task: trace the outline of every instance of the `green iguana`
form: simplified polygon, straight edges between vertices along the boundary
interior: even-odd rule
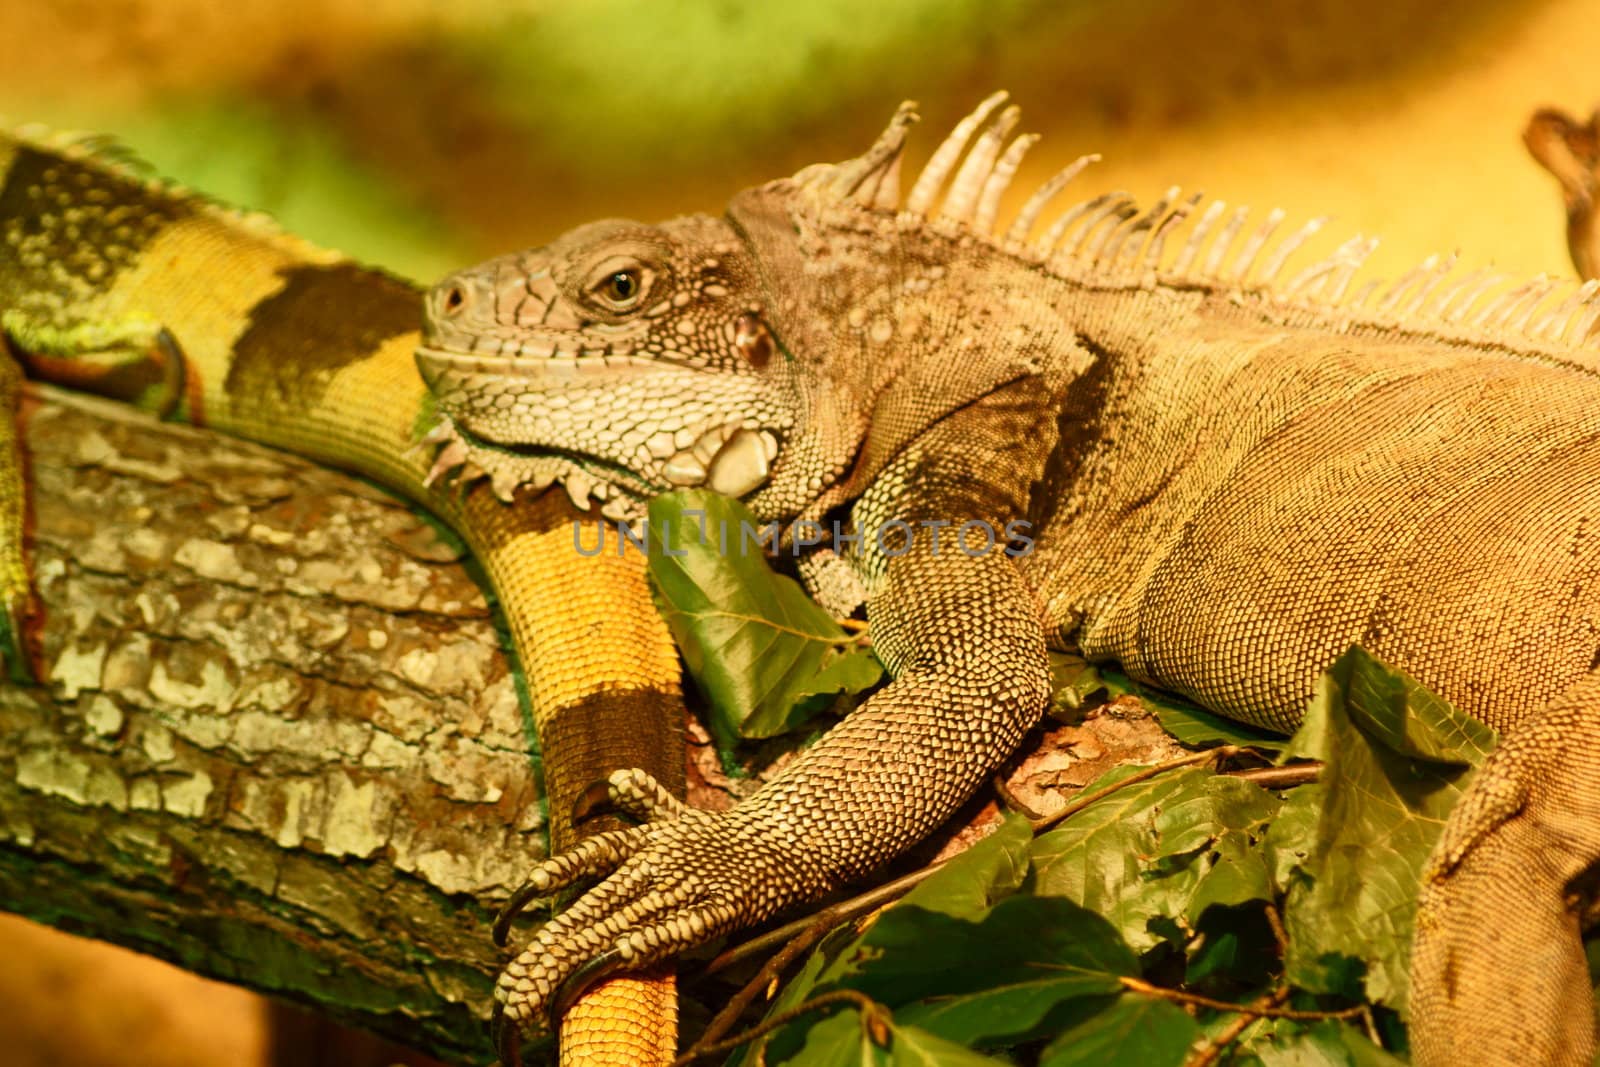
[[[647,761],[673,788],[683,788],[676,653],[651,603],[638,558],[574,554],[566,502],[554,496],[511,510],[488,493],[427,488],[428,457],[416,447],[416,429],[429,418],[425,390],[414,365],[423,296],[414,287],[279,232],[263,220],[223,209],[179,188],[145,180],[83,142],[0,136],[0,448],[0,544],[0,656],[15,679],[29,673],[28,629],[34,608],[23,563],[24,495],[13,435],[19,392],[15,354],[33,377],[98,391],[368,476],[431,509],[461,532],[489,574],[527,677],[541,736],[552,813],[566,813],[587,786],[617,764]],[[670,978],[608,987],[562,1029],[566,1062],[667,1063],[675,1051],[675,999]],[[557,846],[575,841],[569,822],[552,819]]]
[[[1415,949],[1413,1046],[1422,1064],[1590,1063],[1596,1038],[1578,916],[1600,843],[1600,395],[1597,285],[1505,284],[1434,258],[1390,286],[1352,283],[1374,242],[1356,238],[1325,259],[1290,272],[1285,264],[1318,222],[1274,244],[1278,212],[1242,238],[1246,215],[1215,202],[1189,226],[1200,199],[1172,192],[1145,210],[1122,192],[1086,199],[1034,230],[1089,156],[1047,181],[1002,231],[997,208],[1034,136],[1011,137],[1019,116],[997,93],[959,124],[902,197],[898,174],[914,108],[906,104],[864,156],[743,191],[721,217],[599,222],[448,278],[431,292],[419,365],[442,411],[436,472],[486,477],[503,497],[548,480],[554,454],[569,492],[630,519],[660,490],[698,484],[741,497],[761,520],[836,522],[849,544],[804,569],[838,606],[864,597],[876,649],[895,678],[760,791],[729,812],[711,815],[666,800],[645,774],[613,776],[613,802],[647,821],[597,838],[533,871],[518,902],[593,875],[607,877],[530,940],[497,987],[507,1034],[536,1027],[553,1001],[594,975],[646,964],[818,896],[872,871],[949,818],[1038,721],[1049,697],[1046,647],[1072,648],[1243,721],[1284,730],[1296,724],[1320,671],[1356,642],[1508,735],[1447,827],[1427,877]],[[998,535],[983,552],[956,544],[963,524]]]
[[[1600,188],[1600,109],[1592,114],[1587,123],[1580,123],[1559,110],[1540,109],[1530,119],[1523,133],[1524,142],[1533,157],[1555,177],[1561,186],[1567,217],[1567,242],[1572,261],[1580,276],[1586,278],[1600,277]]]

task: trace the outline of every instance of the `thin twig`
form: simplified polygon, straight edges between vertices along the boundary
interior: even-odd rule
[[[1365,1009],[1365,1005],[1331,1011],[1286,1009],[1275,1007],[1262,1008],[1219,1000],[1201,995],[1154,985],[1138,978],[1123,976],[1118,979],[1126,989],[1147,995],[1203,1007],[1222,1012],[1241,1012],[1268,1017],[1304,1021],[1356,1018]]]
[[[1285,958],[1288,952],[1288,936],[1281,916],[1276,906],[1269,902],[1265,909],[1267,920],[1276,942],[1280,959]]]
[[[1199,1047],[1195,1049],[1185,1061],[1183,1067],[1210,1067],[1225,1048],[1237,1039],[1245,1029],[1260,1018],[1264,1011],[1276,1008],[1287,1000],[1290,992],[1287,987],[1281,987],[1259,998],[1249,1006],[1243,1008],[1243,1012]]]
[[[834,922],[825,915],[812,921],[806,929],[787,943],[765,963],[755,976],[738,991],[710,1022],[686,1055],[697,1055],[702,1047],[719,1041],[731,1028],[748,1005],[777,979],[789,965],[834,927]]]
[[[842,989],[822,994],[730,1038],[713,1044],[701,1044],[674,1060],[672,1067],[684,1067],[695,1060],[718,1055],[765,1036],[804,1015],[840,1003],[849,1003],[858,1008],[875,1044],[883,1044],[887,1037],[886,1010],[866,995],[854,990]]]
[[[708,976],[717,973],[736,963],[804,934],[814,924],[824,922],[831,927],[891,902],[924,880],[948,861],[941,860],[889,882],[725,950],[708,963],[701,974]]]
[[[1081,795],[1062,809],[1046,818],[1033,822],[1033,828],[1036,835],[1049,829],[1107,796],[1132,785],[1146,781],[1167,771],[1187,766],[1213,761],[1220,762],[1246,750],[1243,746],[1224,745],[1146,767],[1125,778],[1085,796]]]
[[[1320,775],[1322,764],[1319,760],[1278,767],[1262,767],[1219,772],[1224,775],[1252,782],[1265,788],[1285,788],[1316,781]]]
[[[1021,800],[1008,786],[1004,774],[998,773],[992,778],[992,786],[1001,803],[1006,809],[1024,815],[1032,823],[1036,823],[1045,817]]]
[[[868,622],[848,617],[836,617],[835,622],[843,629],[857,633],[863,634],[868,632],[869,626]]]

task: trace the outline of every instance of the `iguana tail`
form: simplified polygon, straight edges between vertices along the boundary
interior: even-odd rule
[[[422,314],[417,288],[279,232],[268,223],[137,176],[74,145],[0,138],[0,328],[31,375],[97,391],[369,477],[425,505],[459,531],[483,564],[504,612],[529,688],[544,757],[555,848],[568,848],[576,840],[567,815],[583,788],[616,768],[642,766],[682,790],[683,761],[676,653],[653,608],[638,556],[581,556],[572,548],[572,510],[555,494],[507,507],[483,487],[470,492],[426,484],[431,458],[417,443],[432,414],[412,358]],[[654,1064],[670,1059],[675,1045],[675,1000],[669,978],[598,987],[565,1027],[589,1048],[571,1045],[569,1062],[611,1060]],[[0,460],[0,595],[14,617],[27,602],[20,554],[22,503],[18,470]],[[15,382],[0,370],[0,401],[10,413]],[[12,419],[0,417],[0,438],[11,431]]]

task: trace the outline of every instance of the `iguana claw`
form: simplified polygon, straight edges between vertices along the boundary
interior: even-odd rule
[[[536,932],[521,952],[507,964],[496,986],[498,1041],[503,1056],[514,1047],[507,1031],[532,1032],[542,1027],[593,983],[617,971],[641,967],[768,916],[783,907],[817,895],[828,884],[821,872],[798,868],[800,853],[778,823],[743,809],[714,813],[692,809],[669,795],[646,773],[629,769],[608,777],[605,798],[590,801],[648,820],[642,825],[600,834],[535,867],[495,924],[496,940],[502,939],[514,917],[532,900],[589,878],[606,878]]]
[[[562,1017],[572,1005],[597,983],[625,968],[626,962],[617,950],[612,949],[597,956],[578,967],[557,989],[550,1008],[552,1023]]]

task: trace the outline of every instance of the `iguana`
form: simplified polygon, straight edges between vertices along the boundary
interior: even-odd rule
[[[585,787],[617,764],[647,760],[671,787],[681,789],[683,769],[676,655],[651,603],[637,557],[574,554],[566,500],[554,494],[512,510],[486,493],[426,487],[429,459],[416,445],[431,410],[412,358],[423,314],[417,288],[280,232],[264,219],[224,209],[187,190],[144,178],[91,141],[0,134],[0,405],[0,442],[12,456],[0,468],[0,652],[15,678],[28,673],[27,629],[33,609],[22,556],[25,500],[13,435],[20,383],[12,352],[34,377],[104,393],[362,474],[428,507],[462,533],[490,576],[528,681],[543,746],[554,835],[561,846],[576,840],[565,814]],[[564,1032],[568,1062],[667,1062],[675,1052],[675,1001],[670,978],[617,986],[585,1006]]]
[[[1561,186],[1567,217],[1567,239],[1569,252],[1579,275],[1585,278],[1600,277],[1600,178],[1600,109],[1591,115],[1587,123],[1581,123],[1561,111],[1547,108],[1538,111],[1531,117],[1523,133],[1524,142],[1533,157],[1555,177]]]
[[[1296,271],[1286,264],[1319,221],[1275,243],[1276,212],[1243,237],[1246,214],[1171,192],[1144,210],[1120,191],[1053,208],[1088,156],[1048,180],[1001,230],[998,207],[1035,136],[1013,136],[1019,113],[998,93],[957,125],[902,197],[899,173],[915,107],[904,104],[865,155],[740,192],[722,216],[598,222],[450,277],[432,291],[419,365],[441,410],[436,471],[488,478],[504,496],[543,478],[550,453],[572,463],[565,484],[630,519],[659,491],[696,484],[741,497],[760,520],[836,522],[846,549],[804,569],[844,608],[859,589],[877,651],[895,678],[762,789],[726,814],[698,812],[664,798],[645,774],[614,775],[613,802],[643,819],[535,868],[518,902],[591,876],[605,879],[533,936],[497,987],[507,1031],[537,1028],[554,997],[595,975],[646,964],[818,896],[872,871],[949,818],[1037,722],[1049,698],[1046,647],[1071,648],[1246,722],[1287,730],[1297,722],[1321,670],[1357,642],[1508,735],[1447,827],[1427,878],[1415,951],[1413,1048],[1422,1064],[1589,1063],[1595,1034],[1578,917],[1600,829],[1600,394],[1597,286],[1518,285],[1435,258],[1388,286],[1354,281],[1374,242],[1359,237]],[[956,542],[963,524],[993,532],[1022,522],[1032,549],[1001,536],[977,552]]]

